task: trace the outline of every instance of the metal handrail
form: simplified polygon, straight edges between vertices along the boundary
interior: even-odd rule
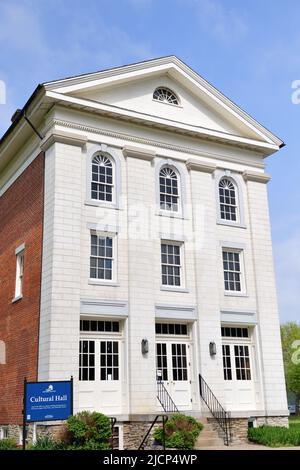
[[[157,380],[157,397],[161,405],[165,412],[170,413],[179,413],[179,411],[177,407],[169,393],[161,380]]]
[[[114,435],[114,427],[116,423],[117,419],[114,417],[109,417],[111,425],[111,448],[113,451],[114,447],[113,443]]]
[[[168,419],[168,416],[164,415],[157,415],[152,422],[147,432],[144,436],[138,448],[138,450],[144,450],[144,447],[149,436],[154,426],[160,417],[162,417],[163,429],[163,448],[165,451],[165,425]]]
[[[202,399],[210,411],[212,415],[221,429],[223,433],[224,444],[228,447],[230,440],[230,420],[229,413],[225,410],[212,391],[202,376],[199,373],[199,383],[200,395]]]

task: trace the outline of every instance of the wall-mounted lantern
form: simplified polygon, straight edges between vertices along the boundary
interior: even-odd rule
[[[209,345],[209,351],[211,356],[215,356],[217,352],[216,347],[216,343],[214,342],[210,342]]]
[[[143,355],[147,354],[149,351],[149,346],[148,339],[144,338],[143,340],[142,338],[141,345],[141,351]]]

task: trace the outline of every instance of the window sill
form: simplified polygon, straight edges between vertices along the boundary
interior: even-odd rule
[[[152,101],[158,103],[170,106],[177,108],[179,108],[183,109],[183,106],[179,104],[169,103],[170,102],[161,101],[157,99],[152,98]]]
[[[22,293],[21,295],[19,295],[13,298],[12,303],[14,303],[22,299],[23,297]]]
[[[226,221],[221,219],[217,219],[217,225],[221,225],[226,226],[240,228],[245,229],[247,228],[246,225],[238,222],[235,223],[235,222]]]
[[[181,287],[164,286],[161,286],[160,289],[162,291],[176,292],[185,293],[189,293],[189,289]]]
[[[183,215],[179,213],[175,213],[171,211],[170,212],[166,211],[163,211],[160,210],[156,211],[155,215],[163,217],[167,217],[173,219],[173,218],[176,219],[187,220],[187,218],[183,216]]]
[[[227,291],[225,291],[224,294],[224,296],[235,297],[249,297],[249,295],[247,293],[243,292]]]
[[[89,279],[88,284],[91,285],[109,286],[114,287],[118,287],[121,285],[118,282],[114,281],[106,280],[108,281],[103,280],[93,279]]]
[[[105,202],[90,200],[86,200],[84,204],[88,206],[91,206],[104,208],[117,210],[121,210],[121,208],[115,203]]]

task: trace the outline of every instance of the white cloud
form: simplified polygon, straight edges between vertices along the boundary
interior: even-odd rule
[[[279,309],[281,321],[300,321],[300,230],[293,233],[286,239],[274,243],[274,250],[275,266],[277,282],[277,286],[279,305]]]
[[[49,26],[45,10],[40,1],[28,0],[21,2],[14,0],[3,4],[0,0],[0,16],[1,20],[0,35],[0,48],[2,56],[2,68],[4,73],[0,76],[0,80],[5,80],[7,92],[7,105],[1,105],[0,114],[0,135],[4,132],[10,123],[9,118],[15,109],[13,104],[18,103],[17,107],[22,107],[27,99],[38,83],[67,76],[103,69],[145,59],[154,55],[151,51],[151,46],[148,42],[136,40],[132,34],[108,22],[100,15],[95,17],[88,8],[82,10],[80,16],[75,12],[69,11],[66,4],[60,3],[60,18],[69,18],[65,29],[60,27],[57,31]],[[18,68],[22,68],[22,74],[18,73]],[[97,5],[97,12],[101,11]]]

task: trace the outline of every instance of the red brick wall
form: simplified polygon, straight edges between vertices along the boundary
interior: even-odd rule
[[[37,380],[37,372],[39,320],[41,273],[43,213],[44,167],[44,155],[41,153],[0,198],[0,339],[6,343],[6,364],[0,364],[0,424],[22,424],[22,416],[23,382],[25,376],[30,380]],[[23,298],[12,304],[15,291],[16,259],[15,249],[24,242],[25,244],[23,288]]]

